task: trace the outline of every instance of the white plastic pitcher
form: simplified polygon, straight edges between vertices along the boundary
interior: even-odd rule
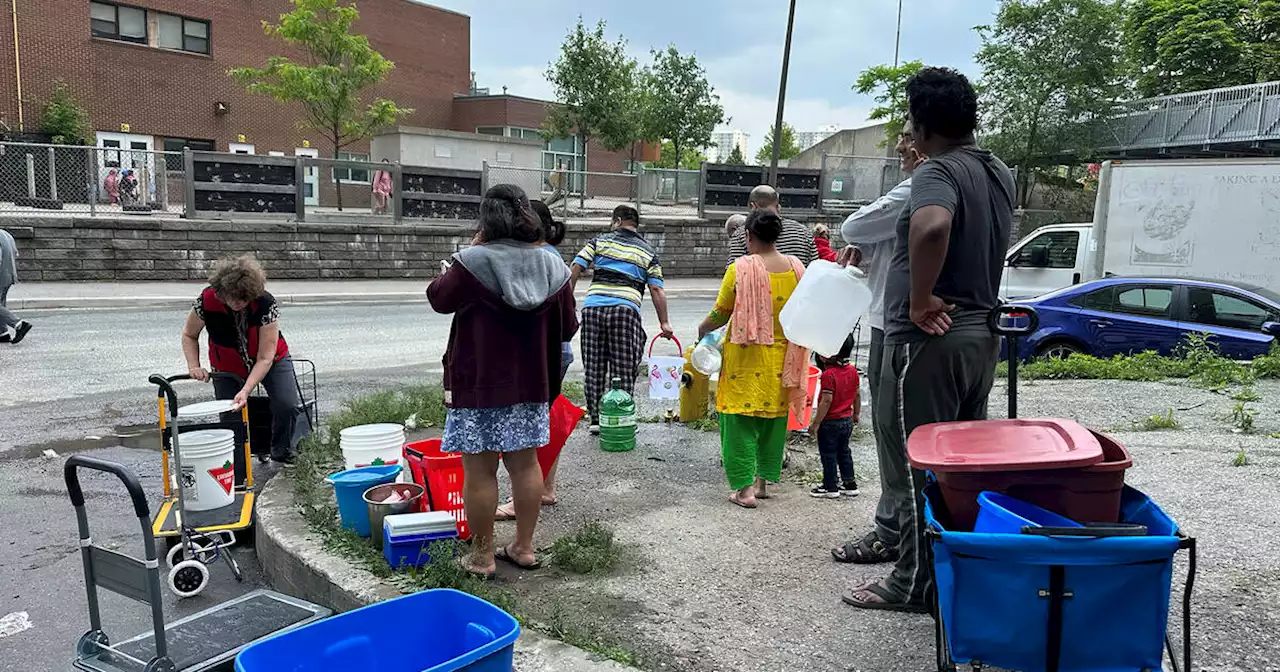
[[[340,445],[346,469],[353,469],[368,466],[394,465],[399,463],[405,441],[405,431],[403,425],[392,423],[381,423],[349,427],[340,432]]]
[[[843,268],[833,262],[816,260],[810,263],[804,275],[779,315],[779,321],[788,340],[810,349],[822,356],[833,356],[838,352],[860,317],[865,313],[873,298],[861,271],[851,266]]]
[[[234,432],[227,429],[190,431],[180,434],[178,443],[182,465],[181,475],[185,507],[189,511],[208,511],[233,504],[235,500],[234,482],[235,478],[234,459],[235,445]]]

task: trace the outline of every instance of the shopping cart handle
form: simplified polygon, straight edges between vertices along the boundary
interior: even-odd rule
[[[1063,536],[1101,538],[1116,537],[1148,536],[1148,529],[1145,525],[1119,523],[1111,524],[1102,524],[1092,523],[1082,527],[1052,527],[1026,526],[1022,528],[1022,534],[1041,536]]]
[[[1023,336],[1033,334],[1039,327],[1039,320],[1037,311],[1033,307],[1010,304],[1003,304],[992,309],[987,315],[987,325],[992,332],[1004,336]],[[1026,320],[1026,327],[1021,327],[1012,325],[1013,320]],[[1010,318],[1007,323],[1001,318]]]
[[[126,467],[118,463],[81,455],[72,455],[64,464],[64,478],[73,506],[79,508],[86,505],[77,470],[82,468],[105,472],[117,476],[124,484],[130,496],[136,515],[141,519],[149,519],[150,515],[147,500],[142,487],[135,474]]]

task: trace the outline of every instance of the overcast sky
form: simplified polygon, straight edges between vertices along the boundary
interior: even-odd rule
[[[648,63],[650,49],[675,44],[682,53],[695,53],[707,70],[708,77],[731,119],[726,126],[750,132],[752,153],[759,147],[774,117],[788,5],[784,0],[433,0],[429,3],[467,14],[471,17],[471,65],[481,87],[535,98],[554,99],[554,92],[543,76],[548,64],[557,57],[560,43],[580,14],[588,25],[604,19],[611,39],[623,34],[634,57]],[[858,73],[869,65],[893,62],[897,0],[798,0],[786,104],[785,120],[800,130],[817,130],[832,123],[846,129],[864,125],[873,101],[849,89]],[[972,56],[979,42],[971,27],[989,22],[998,0],[904,0],[900,60],[920,59],[929,64],[949,65],[975,78],[977,71]]]

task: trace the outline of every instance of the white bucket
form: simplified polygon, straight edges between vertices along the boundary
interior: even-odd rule
[[[207,511],[233,504],[235,500],[234,481],[235,477],[234,460],[235,445],[234,432],[230,430],[220,429],[216,430],[204,430],[181,433],[179,437],[179,448],[182,465],[181,477],[183,486],[185,507],[190,511]]]
[[[346,470],[369,466],[393,465],[398,464],[402,457],[402,452],[405,441],[405,431],[403,425],[391,423],[382,423],[350,427],[340,431],[340,444],[344,459]]]

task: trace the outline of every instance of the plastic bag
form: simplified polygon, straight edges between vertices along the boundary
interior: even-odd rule
[[[550,408],[550,442],[546,445],[537,449],[537,456],[544,480],[547,476],[572,432],[585,413],[584,409],[578,407],[562,395],[555,399]]]

